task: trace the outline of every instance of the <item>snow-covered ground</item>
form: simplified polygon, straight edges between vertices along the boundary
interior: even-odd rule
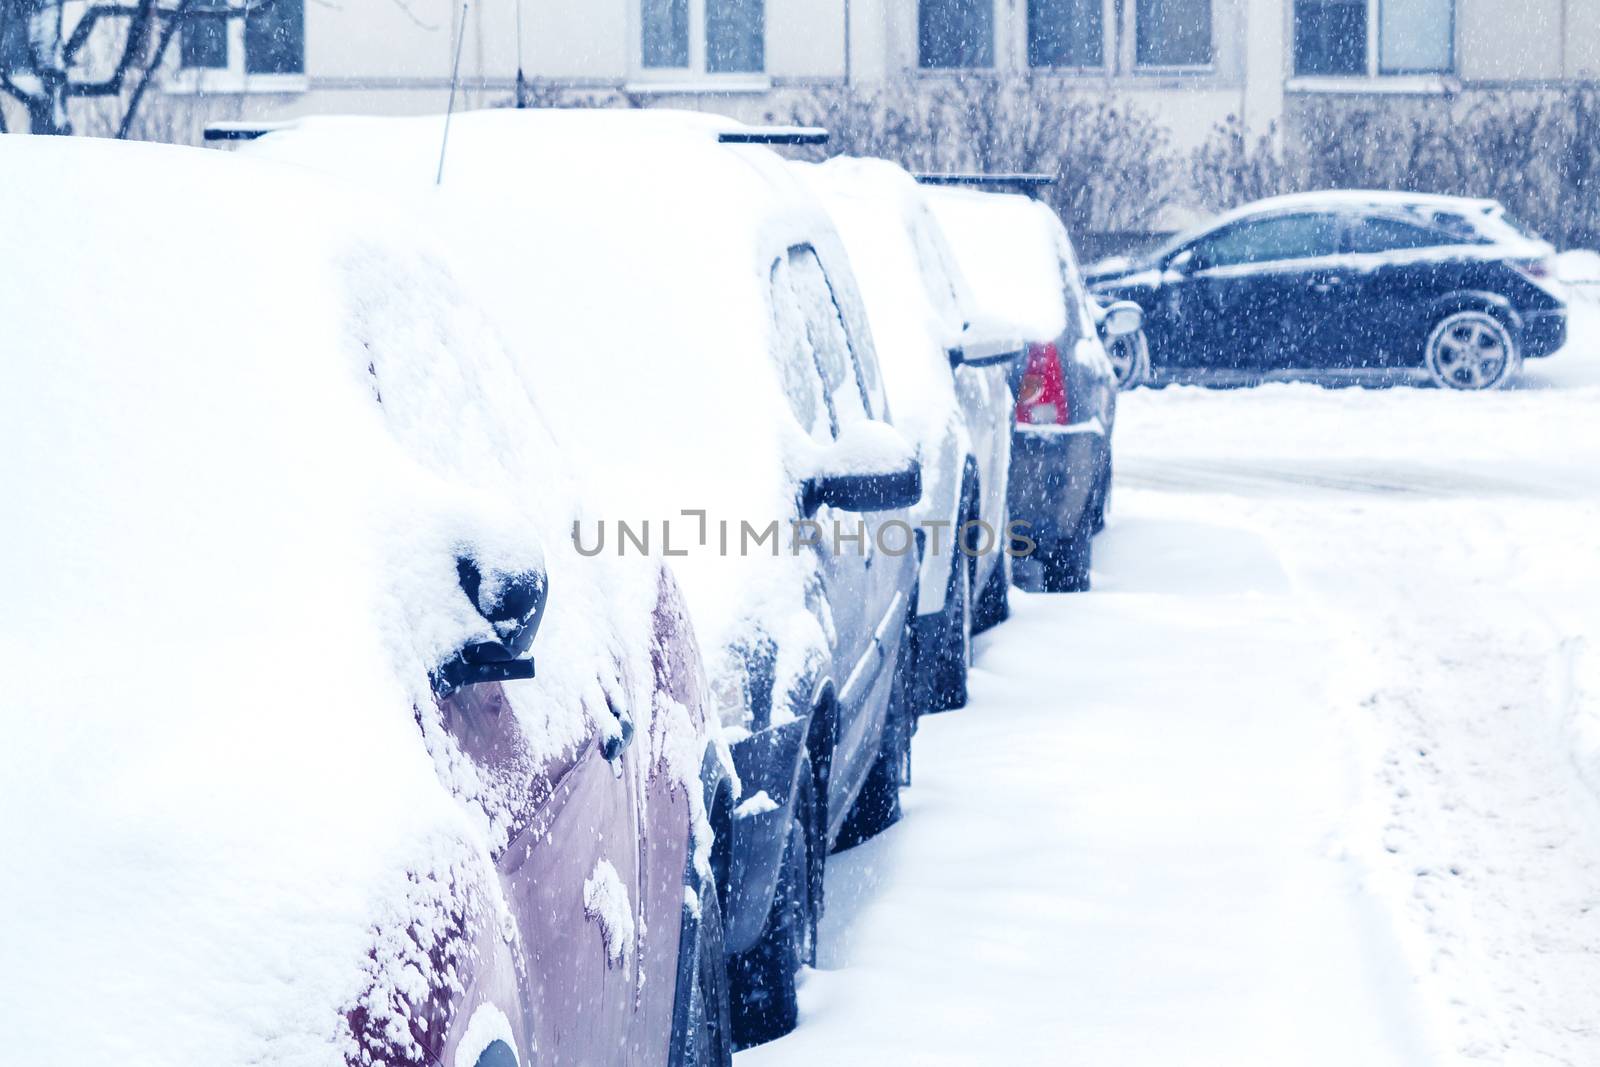
[[[1600,305],[1577,306],[1575,345],[1531,366],[1521,389],[1485,396],[1281,385],[1237,392],[1141,391],[1126,398],[1117,432],[1119,477],[1112,525],[1097,546],[1095,593],[1071,598],[1016,597],[1014,619],[979,642],[971,708],[924,721],[905,821],[876,841],[831,860],[821,966],[805,978],[799,1031],[738,1058],[741,1067],[804,1064],[1376,1065],[1380,1064],[1600,1064]]]

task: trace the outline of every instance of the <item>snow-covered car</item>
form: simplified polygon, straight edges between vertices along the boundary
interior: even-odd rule
[[[1148,256],[1090,276],[1096,294],[1138,302],[1144,308],[1149,349],[1134,378],[1239,383],[1308,373],[1379,380],[1426,379],[1443,388],[1470,390],[1498,388],[1515,379],[1524,359],[1549,355],[1566,344],[1567,310],[1553,277],[1553,248],[1523,228],[1495,201],[1402,193],[1334,191],[1288,195],[1249,204],[1167,242]]]
[[[929,201],[984,315],[1021,326],[1026,342],[1024,359],[1011,371],[1015,404],[1008,492],[1009,516],[1037,546],[1013,562],[1017,582],[1055,593],[1088,590],[1093,537],[1104,525],[1113,474],[1112,445],[1118,385],[1100,333],[1133,329],[1139,324],[1126,308],[1108,315],[1091,300],[1065,227],[1047,206],[1026,196],[954,187],[930,187]]]
[[[826,852],[892,822],[911,738],[903,653],[916,591],[917,560],[906,509],[922,497],[914,447],[892,428],[870,329],[843,249],[825,211],[770,148],[718,143],[736,124],[699,113],[505,110],[455,116],[441,188],[434,189],[441,119],[312,119],[254,141],[251,152],[417,185],[417,215],[437,212],[474,294],[487,299],[499,329],[518,338],[524,386],[576,450],[594,521],[574,531],[581,550],[604,555],[652,550],[671,559],[709,662],[713,695],[743,791],[737,802],[714,805],[736,1037],[743,1044],[778,1035],[795,1025],[795,974],[814,955]]]
[[[915,179],[898,165],[879,160],[838,158],[823,164],[794,164],[822,199],[838,228],[860,286],[897,424],[918,446],[923,472],[923,497],[911,516],[928,535],[920,572],[916,638],[919,709],[942,710],[964,706],[972,635],[1005,619],[1010,580],[1007,497],[1013,400],[1007,380],[1008,366],[1021,357],[1020,330],[983,318]]]
[[[686,611],[668,572],[649,559],[583,559],[569,540],[581,496],[504,343],[429,242],[367,190],[342,190],[324,177],[198,150],[102,141],[0,137],[7,237],[29,253],[0,289],[6,358],[0,362],[0,490],[6,501],[0,642],[7,741],[0,749],[0,907],[7,915],[6,1060],[19,1063],[453,1065],[727,1063],[725,972],[704,789],[726,778],[706,721],[705,684]]]

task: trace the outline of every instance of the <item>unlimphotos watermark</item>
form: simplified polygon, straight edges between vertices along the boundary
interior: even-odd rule
[[[573,523],[573,544],[581,555],[594,558],[610,550],[617,555],[649,555],[655,546],[666,557],[685,557],[694,549],[713,548],[719,555],[796,555],[808,550],[865,556],[872,550],[891,557],[902,557],[917,552],[919,530],[933,556],[943,556],[952,531],[957,551],[975,557],[1001,552],[1017,560],[1031,556],[1039,546],[1028,534],[1032,524],[1013,519],[1001,530],[980,518],[959,524],[946,520],[925,520],[914,523],[899,519],[872,522],[859,518],[820,521],[811,519],[773,520],[763,525],[747,521],[711,520],[707,511],[691,509],[670,520],[597,520],[587,534],[580,520]],[[682,519],[693,519],[693,531],[682,531]]]

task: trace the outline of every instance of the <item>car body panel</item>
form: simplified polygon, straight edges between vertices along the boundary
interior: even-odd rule
[[[976,466],[979,499],[978,516],[988,529],[994,531],[997,544],[993,550],[981,552],[975,560],[974,594],[986,587],[996,569],[1005,567],[1006,528],[1010,518],[1009,493],[1014,398],[1009,383],[1009,370],[1006,366],[984,367],[959,366],[955,370],[956,388],[972,445],[972,456]],[[919,606],[919,614],[926,614],[925,609]],[[941,593],[939,607],[944,606]],[[923,583],[929,579],[925,571]]]
[[[514,976],[479,973],[480,963],[456,964],[510,1020],[527,1043],[516,1045],[526,1063],[543,1059],[618,1065],[667,1060],[679,966],[679,936],[692,818],[690,793],[667,772],[674,722],[670,714],[650,714],[651,733],[637,737],[613,760],[605,759],[599,723],[619,712],[644,721],[629,708],[589,707],[591,734],[574,748],[534,766],[528,761],[526,741],[503,684],[460,689],[440,702],[447,733],[488,781],[521,783],[511,791],[519,803],[508,842],[495,856],[501,899],[511,926],[491,931],[516,952]],[[664,572],[654,617],[653,676],[642,690],[665,707],[704,708],[695,644],[676,589]],[[615,872],[633,915],[634,936],[624,943],[591,901],[591,884],[605,877],[601,864]],[[600,690],[613,694],[642,691],[616,668],[600,679]],[[470,1018],[471,985],[450,1015],[458,1024]],[[463,1036],[460,1025],[436,1029],[450,1044],[440,1054],[450,1054]],[[502,952],[486,957],[506,966]],[[664,992],[642,997],[644,989]]]

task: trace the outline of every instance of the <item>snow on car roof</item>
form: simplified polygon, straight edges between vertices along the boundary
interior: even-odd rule
[[[1387,210],[1421,217],[1419,221],[1440,224],[1440,215],[1458,217],[1471,233],[1487,241],[1514,250],[1515,254],[1536,257],[1552,254],[1554,249],[1541,239],[1523,229],[1508,216],[1502,204],[1492,199],[1386,190],[1324,190],[1280,195],[1242,205],[1183,231],[1161,244],[1149,258],[1157,258],[1208,232],[1228,224],[1261,215],[1293,211]],[[1446,225],[1447,231],[1458,228]]]
[[[605,523],[653,521],[660,552],[661,523],[674,520],[674,549],[691,553],[673,561],[702,642],[714,649],[741,632],[756,605],[799,588],[784,575],[804,561],[716,551],[716,522],[750,520],[758,525],[791,515],[793,449],[805,444],[782,436],[782,427],[795,426],[769,353],[772,325],[768,294],[773,263],[791,244],[836,237],[820,205],[776,154],[765,148],[721,146],[711,134],[738,126],[730,120],[668,111],[504,110],[459,114],[453,120],[443,186],[432,188],[443,119],[312,119],[250,144],[243,151],[413,188],[418,213],[436,213],[453,249],[452,259],[516,347],[527,387],[582,464],[589,516]],[[704,511],[712,533],[710,545],[683,542],[699,526],[684,510]]]
[[[1390,190],[1322,190],[1285,194],[1246,204],[1223,217],[1245,217],[1254,214],[1294,208],[1427,207],[1459,211],[1488,212],[1500,209],[1499,203],[1493,199],[1464,197]]]
[[[927,201],[956,254],[959,266],[972,288],[976,303],[986,316],[1017,324],[1034,340],[1054,340],[1067,326],[1063,265],[1072,262],[1070,246],[1060,222],[1047,206],[1024,196],[946,187],[928,187]]]
[[[412,707],[429,708],[427,673],[441,655],[487,629],[458,589],[454,554],[464,546],[495,566],[543,563],[551,576],[551,602],[535,648],[541,678],[511,687],[534,746],[554,751],[587,733],[581,701],[596,685],[596,656],[626,657],[648,676],[648,628],[657,570],[581,562],[566,541],[576,497],[495,332],[408,220],[357,190],[213,151],[59,138],[0,138],[9,191],[6,233],[30,254],[0,293],[8,356],[0,373],[0,484],[9,516],[0,580],[8,606],[0,630],[8,734],[0,755],[0,906],[9,915],[8,1052],[20,1062],[92,1061],[172,1065],[343,1061],[342,1015],[365,995],[376,1011],[408,978],[373,954],[374,940],[418,923],[440,929],[448,902],[474,884],[494,907],[488,850],[500,832],[493,802],[472,817],[441,783],[441,774],[464,795],[492,790],[424,745]]]

